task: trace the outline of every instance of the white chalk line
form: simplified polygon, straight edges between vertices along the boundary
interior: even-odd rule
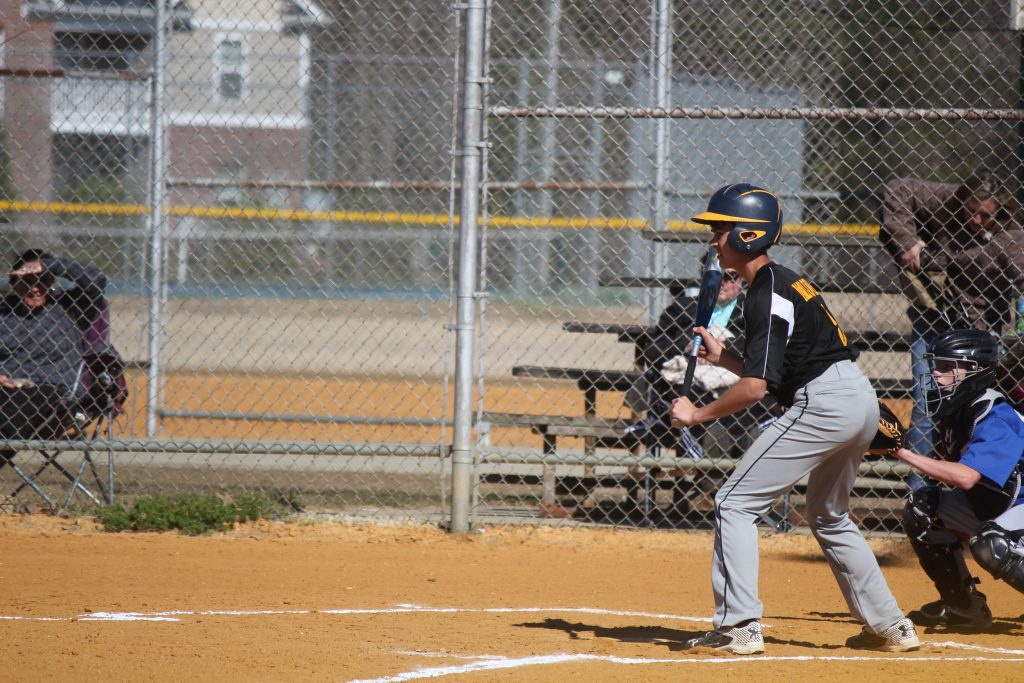
[[[374,609],[315,609],[293,610],[203,610],[197,611],[179,610],[152,612],[89,612],[70,617],[35,617],[0,615],[0,620],[36,621],[180,621],[182,617],[202,616],[244,616],[325,614],[336,615],[358,615],[424,613],[450,614],[455,613],[572,613],[638,617],[665,620],[677,620],[710,623],[711,618],[668,614],[575,607],[571,608],[552,607],[494,608],[458,608],[430,607],[412,604],[400,604],[392,608]]]
[[[944,647],[959,648],[967,650],[975,650],[994,653],[1020,655],[1024,655],[1024,650],[1016,650],[1001,648],[994,648],[965,643],[959,643],[955,641],[949,641],[945,642],[930,642],[929,645],[935,647]]]
[[[600,662],[624,665],[678,664],[705,665],[736,665],[785,662],[877,662],[915,664],[925,662],[947,663],[952,662],[1024,662],[1024,658],[948,657],[917,656],[889,657],[874,656],[769,656],[759,655],[750,657],[674,658],[631,658],[585,654],[555,654],[515,658],[459,657],[466,659],[481,659],[468,664],[426,668],[378,678],[353,680],[348,683],[394,683],[419,679],[434,678],[475,672],[574,662]],[[957,645],[945,642],[946,647]]]
[[[1021,657],[946,657],[910,656],[901,658],[853,656],[815,656],[809,655],[774,657],[762,655],[750,658],[698,658],[666,659],[628,658],[587,654],[557,654],[512,659],[499,655],[460,655],[438,652],[407,651],[396,653],[417,656],[473,660],[468,664],[420,669],[391,676],[350,683],[387,683],[462,674],[471,672],[553,664],[576,661],[598,661],[627,665],[684,663],[727,664],[790,661],[836,661],[859,662],[883,661],[930,662],[984,661],[993,662],[1024,662]],[[88,621],[107,622],[141,621],[148,622],[180,622],[183,618],[200,616],[335,615],[376,615],[417,613],[432,614],[477,613],[510,614],[560,613],[605,615],[709,623],[711,618],[681,615],[580,607],[508,607],[486,608],[431,607],[412,604],[400,604],[391,608],[367,609],[238,610],[176,610],[153,612],[89,612],[70,617],[33,617],[13,615],[0,615],[0,620],[50,622]],[[994,654],[1024,656],[1024,650],[988,647],[952,641],[925,642],[926,646],[956,648]]]

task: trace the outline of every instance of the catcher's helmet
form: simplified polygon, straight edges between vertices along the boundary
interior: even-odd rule
[[[709,200],[707,210],[693,217],[694,222],[712,225],[721,222],[729,222],[736,223],[727,238],[729,245],[737,252],[751,254],[760,252],[779,242],[782,226],[782,206],[776,195],[764,189],[745,183],[726,185],[716,191]]]
[[[996,368],[1002,351],[1000,339],[990,332],[974,329],[954,329],[941,334],[929,345],[925,357],[933,373],[939,360],[954,363],[956,368],[964,370],[964,374],[951,384],[941,385],[937,383],[934,374],[930,373],[919,378],[925,393],[927,411],[932,418],[950,414],[996,384]]]

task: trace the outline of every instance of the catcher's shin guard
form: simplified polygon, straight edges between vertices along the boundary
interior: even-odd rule
[[[978,564],[996,578],[1004,581],[1019,591],[1024,592],[1024,543],[1022,543],[1022,533],[1017,531],[1011,532],[990,521],[979,527],[969,541],[971,552]]]
[[[930,544],[912,539],[911,544],[925,573],[933,582],[942,600],[950,605],[960,608],[968,608],[972,603],[972,593],[976,580],[970,573],[965,562],[962,548],[958,542],[943,544]]]
[[[941,493],[938,486],[923,486],[911,493],[904,510],[903,527],[924,571],[933,582],[944,602],[957,607],[969,607],[971,603],[971,591],[974,585],[974,580],[966,566],[960,541],[928,542],[929,532],[943,528],[942,522],[937,516]]]

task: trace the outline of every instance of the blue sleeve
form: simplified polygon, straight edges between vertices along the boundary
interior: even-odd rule
[[[999,486],[1003,486],[1024,454],[1024,424],[1014,409],[1003,402],[993,407],[992,411],[975,427],[974,433],[959,462],[973,469]]]

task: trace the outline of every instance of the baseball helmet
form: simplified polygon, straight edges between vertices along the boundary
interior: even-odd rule
[[[780,201],[775,194],[750,184],[740,183],[725,186],[717,190],[709,200],[707,210],[693,217],[694,222],[710,225],[721,222],[731,222],[736,224],[727,237],[729,246],[737,252],[751,254],[760,252],[779,242],[782,226],[782,209]]]
[[[919,378],[925,393],[927,413],[934,418],[950,414],[977,397],[996,384],[996,370],[1002,350],[999,338],[989,332],[975,329],[954,329],[940,334],[928,347],[925,357],[932,372]],[[957,368],[966,371],[951,384],[938,385],[933,373],[938,361],[954,362]]]

